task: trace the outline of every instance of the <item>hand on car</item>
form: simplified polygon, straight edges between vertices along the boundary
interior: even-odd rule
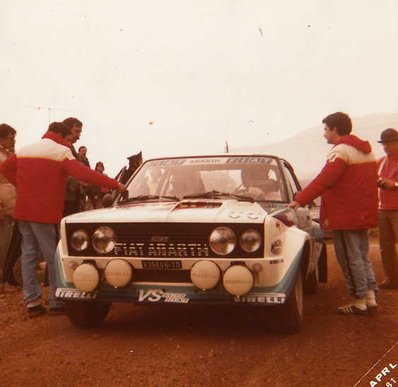
[[[288,202],[287,207],[296,209],[301,206],[300,203],[297,202],[297,201],[293,201],[289,203]]]
[[[124,184],[120,183],[118,183],[118,191],[121,192],[125,192],[126,190],[126,186]]]

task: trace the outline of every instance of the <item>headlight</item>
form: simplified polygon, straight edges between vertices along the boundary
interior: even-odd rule
[[[261,236],[259,232],[255,230],[251,229],[246,231],[241,235],[240,240],[240,245],[243,250],[249,253],[251,253],[257,251],[261,245]]]
[[[79,230],[74,231],[70,239],[70,243],[74,250],[78,251],[82,251],[86,249],[88,246],[88,242],[89,238],[87,232],[81,229]]]
[[[236,245],[236,237],[233,231],[226,227],[219,227],[214,229],[211,234],[209,239],[209,243],[212,250],[217,254],[222,255],[226,255],[232,252]]]
[[[101,226],[93,233],[92,239],[92,243],[94,248],[98,253],[103,254],[111,252],[115,246],[116,242],[116,236],[113,230],[109,227]]]

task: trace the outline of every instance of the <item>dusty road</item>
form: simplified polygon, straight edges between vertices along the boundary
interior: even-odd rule
[[[354,386],[376,362],[383,358],[359,385],[367,385],[384,366],[398,364],[398,346],[381,358],[398,340],[398,291],[384,291],[379,294],[379,314],[373,317],[356,316],[344,317],[333,314],[335,307],[345,301],[344,282],[329,246],[329,284],[322,285],[317,295],[305,297],[305,322],[302,330],[298,335],[284,336],[269,332],[256,322],[254,315],[245,310],[205,308],[190,309],[136,306],[116,304],[103,325],[96,330],[81,330],[71,325],[65,316],[45,316],[28,320],[23,312],[21,291],[10,288],[0,296],[0,386],[9,386],[227,386]],[[371,254],[378,278],[382,278],[378,246],[372,243]],[[398,367],[383,377],[377,386],[386,386],[387,377],[394,377],[398,384]]]

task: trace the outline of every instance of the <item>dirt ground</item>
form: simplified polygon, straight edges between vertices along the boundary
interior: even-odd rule
[[[255,316],[248,310],[203,307],[189,308],[157,306],[134,306],[126,304],[114,304],[108,317],[100,328],[84,331],[71,325],[65,316],[44,316],[29,320],[24,313],[21,290],[10,287],[0,297],[0,386],[232,386],[339,386],[369,385],[372,380],[379,386],[388,386],[390,378],[398,383],[398,346],[394,347],[398,340],[398,290],[384,290],[378,294],[379,312],[377,316],[339,316],[334,314],[334,308],[347,301],[344,282],[335,260],[331,246],[329,246],[329,283],[321,286],[316,295],[304,297],[305,321],[301,333],[294,335],[283,335],[272,333],[256,322]],[[382,275],[378,246],[374,240],[371,247],[371,255],[379,281]],[[384,368],[390,371],[384,375],[380,372]]]

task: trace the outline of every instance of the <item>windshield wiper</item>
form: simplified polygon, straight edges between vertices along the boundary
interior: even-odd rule
[[[164,201],[161,199],[165,199],[169,201],[180,201],[180,199],[178,197],[174,196],[169,196],[149,195],[139,195],[134,197],[128,198],[124,200],[119,201],[119,203],[123,204],[125,203],[139,201],[155,200]]]
[[[230,197],[238,200],[245,201],[254,202],[254,200],[252,197],[234,194],[232,193],[216,191],[217,190],[213,190],[207,192],[195,194],[187,195],[183,196],[183,199],[205,198],[213,198],[226,197]]]

